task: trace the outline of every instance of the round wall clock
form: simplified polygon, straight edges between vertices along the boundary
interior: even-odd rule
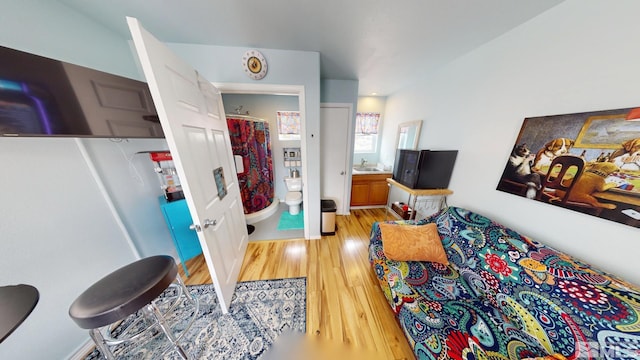
[[[267,62],[262,53],[256,50],[248,50],[243,56],[242,63],[244,70],[247,75],[253,79],[258,80],[263,79],[267,72]]]

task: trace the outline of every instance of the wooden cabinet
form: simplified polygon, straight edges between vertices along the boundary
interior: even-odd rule
[[[167,202],[163,195],[159,199],[161,209],[175,245],[186,275],[190,276],[186,265],[186,261],[202,253],[202,251],[196,231],[189,228],[192,223],[192,220],[186,202],[184,199]]]
[[[370,174],[352,175],[352,182],[351,197],[350,206],[365,206],[386,205],[389,188],[386,179],[391,177],[391,174],[387,173],[381,174]]]

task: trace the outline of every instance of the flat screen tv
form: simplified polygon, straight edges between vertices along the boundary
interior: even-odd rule
[[[0,46],[0,136],[31,136],[108,137],[129,138],[127,137],[160,138],[164,137],[147,84],[140,81],[44,57]]]
[[[393,179],[399,183],[413,189],[446,189],[449,184],[457,155],[458,150],[417,150],[397,149],[393,173]]]

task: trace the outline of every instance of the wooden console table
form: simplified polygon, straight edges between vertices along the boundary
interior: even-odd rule
[[[415,219],[417,213],[416,204],[420,197],[429,196],[442,196],[440,204],[441,209],[444,205],[446,200],[446,196],[453,194],[453,191],[446,189],[412,189],[404,185],[399,183],[391,178],[387,178],[386,180],[391,191],[391,187],[397,187],[405,192],[407,192],[409,196],[407,203],[413,210],[412,214],[410,218],[411,220]],[[386,210],[387,214],[391,210],[390,197],[391,192],[390,190],[387,199],[387,203]]]

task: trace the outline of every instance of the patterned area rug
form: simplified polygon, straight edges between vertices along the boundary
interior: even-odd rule
[[[304,212],[302,209],[297,215],[291,215],[288,211],[284,211],[281,215],[277,228],[278,231],[287,230],[293,230],[304,229]]]
[[[213,285],[188,286],[190,292],[196,294],[200,303],[198,315],[192,326],[184,335],[180,343],[186,351],[193,359],[257,359],[266,352],[281,333],[293,331],[304,333],[306,329],[306,277],[286,279],[242,282],[238,283],[228,314],[223,315],[216,297]],[[163,357],[160,353],[168,343],[164,336],[156,336],[157,332],[148,339],[141,341],[144,345],[132,351],[128,348],[116,347],[114,353],[118,359],[181,359],[174,351],[169,352]],[[189,306],[179,306],[169,321],[175,334],[180,337],[187,322],[194,309]],[[126,331],[137,331],[131,316],[112,331],[116,335]],[[103,359],[97,349],[87,356],[85,360]]]

